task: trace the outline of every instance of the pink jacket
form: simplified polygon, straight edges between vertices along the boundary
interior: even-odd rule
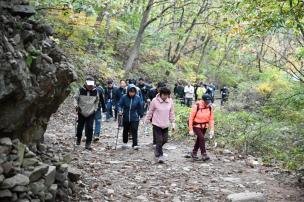
[[[152,100],[152,101],[148,112],[146,116],[146,120],[149,121],[152,119],[152,124],[159,127],[164,129],[169,127],[170,123],[174,123],[175,121],[174,109],[173,102],[172,98],[169,98],[164,101],[161,98],[159,94]]]

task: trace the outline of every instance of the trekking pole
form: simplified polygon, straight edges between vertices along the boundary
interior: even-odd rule
[[[123,115],[118,115],[118,124],[117,133],[116,137],[115,150],[117,149],[118,135],[119,135],[120,127],[122,127],[123,123],[122,125]]]
[[[74,151],[77,143],[77,127],[78,119],[76,115],[74,123],[75,127],[75,133],[73,138],[74,140],[74,145],[73,149]]]
[[[148,124],[145,124],[144,127],[144,134],[148,134],[149,133],[148,130]],[[150,102],[149,100],[147,103],[147,110],[149,113]]]

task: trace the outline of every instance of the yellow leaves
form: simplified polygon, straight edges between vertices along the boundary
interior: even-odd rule
[[[257,86],[257,91],[263,94],[271,94],[273,90],[273,86],[269,83],[262,83]]]

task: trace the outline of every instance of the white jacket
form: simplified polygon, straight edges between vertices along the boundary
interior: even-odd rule
[[[185,97],[186,98],[193,98],[194,96],[194,87],[192,86],[189,87],[188,84],[187,87],[186,85],[184,89]]]

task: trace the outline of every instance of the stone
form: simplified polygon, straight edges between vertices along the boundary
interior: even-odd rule
[[[73,182],[77,182],[80,178],[81,174],[81,171],[78,169],[71,167],[69,167],[68,170],[68,175],[69,179]]]
[[[27,167],[37,165],[39,162],[39,160],[35,158],[24,158],[22,165],[22,167]]]
[[[240,183],[241,181],[241,179],[240,178],[230,177],[223,177],[225,178],[221,178],[226,182],[236,183]]]
[[[1,185],[0,186],[1,189],[13,188],[14,187],[17,185],[25,186],[29,184],[29,178],[27,176],[20,174],[18,174],[10,178],[5,179]]]
[[[5,138],[1,138],[0,141],[0,145],[9,146],[11,146],[9,147],[13,146],[11,139],[8,137],[3,137]]]
[[[53,59],[46,54],[41,54],[42,59],[43,59],[49,63],[52,64],[53,63]]]
[[[4,170],[2,166],[0,164],[0,176],[4,171]]]
[[[13,174],[15,170],[14,169],[13,163],[12,161],[8,161],[2,164],[3,172],[7,177],[7,175],[11,175]]]
[[[264,194],[256,192],[245,192],[243,193],[237,193],[231,194],[227,196],[227,201],[230,202],[265,202],[267,201],[264,195]]]
[[[136,197],[137,200],[142,201],[149,201],[145,196],[141,195],[140,195]]]
[[[50,193],[49,192],[45,194],[45,202],[54,202],[55,201],[55,197]]]
[[[8,155],[10,153],[11,149],[11,147],[2,145],[0,145],[0,153],[3,154]]]
[[[1,174],[0,177],[0,185],[4,180],[5,179],[4,175]]]
[[[47,146],[45,144],[41,144],[41,143],[37,145],[37,148],[40,152],[45,153],[47,150]],[[51,59],[51,58],[50,57],[50,59]]]
[[[56,184],[52,184],[49,189],[49,192],[54,196],[56,196],[57,191],[58,187],[58,185]]]
[[[35,10],[32,6],[28,5],[14,5],[11,10],[12,13],[16,15],[18,15],[22,17],[29,17],[33,15],[35,15],[36,11]]]
[[[41,179],[41,180],[34,182],[29,185],[30,190],[32,193],[37,195],[38,193],[45,190],[46,188],[44,184],[45,183],[44,179]]]
[[[57,170],[59,171],[57,172],[63,173],[68,172],[69,165],[67,164],[61,164],[62,165],[59,165]]]
[[[44,31],[47,36],[50,36],[54,34],[53,28],[49,25],[46,24],[42,26],[42,27]]]
[[[50,167],[46,164],[42,164],[44,165],[41,165],[37,167],[35,167],[35,169],[31,172],[29,176],[30,182],[32,182],[36,181],[46,174],[48,171],[48,167]]]
[[[0,190],[0,199],[3,198],[11,198],[13,196],[11,191],[7,189],[3,190]]]
[[[17,202],[30,202],[30,200],[29,199],[25,199],[21,198],[23,199],[18,199]]]
[[[19,44],[21,40],[20,34],[16,34],[13,39],[13,40],[15,44]]]
[[[63,183],[68,177],[68,173],[62,173],[56,172],[56,176],[55,177],[56,181],[61,182],[59,183]]]
[[[49,165],[48,170],[44,177],[45,181],[45,186],[48,187],[52,185],[55,181],[56,173],[56,167],[54,166],[50,166]]]
[[[17,185],[19,186],[15,186],[12,190],[12,191],[17,192],[27,192],[29,190],[28,186],[23,186]]]
[[[31,158],[36,156],[36,154],[31,151],[30,151],[25,154],[25,158]]]

